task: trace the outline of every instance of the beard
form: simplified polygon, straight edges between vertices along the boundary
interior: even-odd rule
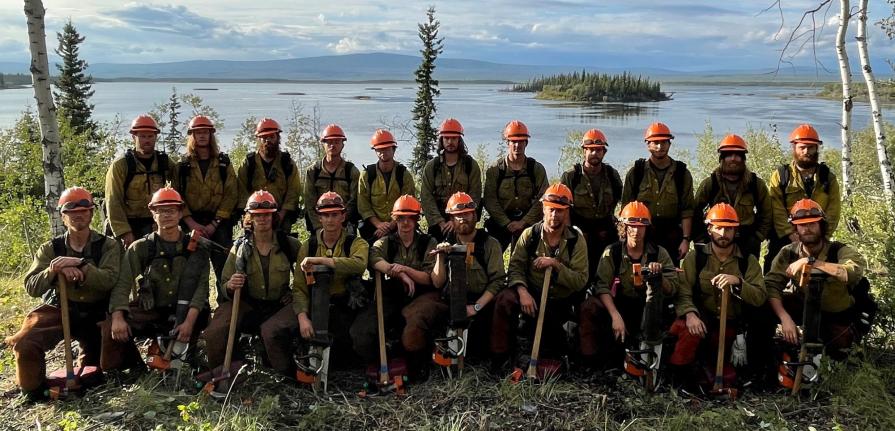
[[[819,153],[813,153],[815,154],[810,154],[803,156],[796,156],[796,163],[799,168],[804,169],[809,169],[815,167],[818,163]]]
[[[279,143],[269,143],[265,142],[265,143],[261,145],[260,152],[267,158],[274,158],[279,152]]]
[[[711,240],[714,245],[720,248],[727,248],[731,246],[733,242],[732,239],[727,238],[723,236],[717,236],[712,235]]]
[[[722,175],[740,177],[745,173],[746,167],[744,162],[736,161],[722,161],[720,165],[720,172]]]

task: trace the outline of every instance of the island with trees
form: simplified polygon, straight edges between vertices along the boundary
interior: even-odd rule
[[[561,74],[534,78],[526,82],[516,84],[507,90],[514,92],[534,92],[539,99],[592,103],[607,102],[650,102],[670,100],[672,96],[661,91],[660,83],[641,76],[635,76],[626,72],[614,75],[588,72],[584,70],[567,74]]]

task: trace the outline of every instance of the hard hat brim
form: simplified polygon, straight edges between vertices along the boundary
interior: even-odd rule
[[[545,200],[543,200],[542,203],[545,207],[546,206],[554,208],[563,209],[571,207],[571,205],[569,204],[562,204],[562,203]]]
[[[794,225],[795,225],[812,223],[817,222],[824,220],[824,218],[820,216],[816,216],[814,217],[808,217],[792,220],[789,222]]]
[[[273,213],[277,212],[277,209],[273,208],[268,208],[266,209],[260,208],[256,209],[250,209],[246,211],[250,213],[251,214],[258,214]]]

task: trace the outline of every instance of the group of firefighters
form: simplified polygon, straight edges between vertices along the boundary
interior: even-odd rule
[[[712,379],[720,340],[725,381],[792,384],[793,368],[780,363],[783,354],[792,361],[809,331],[828,357],[839,360],[869,327],[864,258],[849,246],[830,240],[841,218],[838,178],[818,158],[821,141],[813,126],[801,124],[790,135],[793,162],[779,167],[766,182],[746,167],[747,142],[731,133],[717,147],[719,166],[696,187],[687,165],[668,156],[674,136],[665,124],[655,122],[645,130],[648,158],[637,160],[624,177],[603,161],[610,144],[600,129],[587,130],[581,141],[583,159],[552,185],[542,164],[525,154],[531,136],[525,124],[514,120],[505,126],[506,155],[484,171],[468,153],[461,122],[451,118],[441,124],[436,155],[417,176],[394,159],[398,141],[388,130],[376,130],[370,142],[378,161],[360,169],[342,157],[347,137],[339,125],[328,125],[320,135],[324,157],[302,174],[281,144],[281,128],[272,118],[259,121],[255,133],[257,148],[235,169],[227,154],[221,152],[212,120],[200,115],[189,122],[186,153],[179,161],[155,149],[160,128],[152,118],[142,114],[131,123],[134,146],[109,166],[105,186],[106,234],[90,230],[96,205],[90,191],[75,186],[64,191],[57,205],[67,232],[42,245],[24,280],[27,293],[45,300],[27,315],[20,331],[6,340],[15,351],[18,387],[35,400],[47,396],[46,355],[63,337],[58,288],[66,289],[72,338],[79,342],[79,365],[136,374],[146,368],[137,340],[160,337],[179,343],[194,357],[204,356],[210,370],[245,354],[232,341],[234,331],[261,337],[264,365],[292,380],[303,367],[297,359],[323,331],[329,334],[333,367],[347,369],[378,363],[384,354],[405,359],[409,381],[425,380],[444,330],[458,319],[449,290],[461,280],[466,321],[462,356],[489,366],[494,375],[507,376],[531,342],[541,346],[537,367],[571,367],[594,376],[618,367],[640,376],[658,365],[676,385],[686,386]],[[303,215],[310,238],[302,243],[290,232]],[[458,246],[467,252],[463,273],[450,262]],[[809,302],[804,274],[815,280],[821,296]],[[327,288],[328,304],[320,304],[314,291]],[[329,272],[326,285],[315,284],[313,274]],[[758,255],[765,240],[769,249],[762,267]],[[643,351],[667,343],[666,354]],[[211,291],[216,290],[217,309],[209,311]],[[371,295],[373,280],[381,283],[381,295]],[[328,306],[322,322],[315,315]],[[201,338],[205,350],[192,349]]]

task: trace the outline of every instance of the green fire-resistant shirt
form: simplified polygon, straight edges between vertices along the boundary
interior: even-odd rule
[[[631,259],[626,251],[626,245],[622,242],[620,268],[616,268],[610,252],[612,246],[607,246],[604,250],[597,268],[595,280],[596,294],[613,294],[612,289],[615,277],[619,277],[619,284],[615,296],[622,295],[629,298],[646,298],[646,284],[639,288],[635,288],[633,277],[633,263],[640,263],[644,268],[650,263],[649,256],[654,255],[663,268],[663,278],[671,287],[672,291],[668,296],[676,295],[679,283],[677,273],[673,271],[675,267],[668,253],[663,247],[652,244],[646,244],[640,260],[636,262]]]
[[[301,182],[301,174],[294,161],[291,160],[292,170],[288,178],[284,175],[282,163],[283,152],[278,153],[270,165],[270,171],[274,174],[270,179],[263,166],[263,160],[258,152],[253,152],[255,166],[251,190],[249,190],[248,171],[248,162],[241,164],[238,173],[238,208],[244,208],[248,199],[253,192],[260,190],[266,190],[273,195],[280,209],[286,212],[298,214],[299,208],[299,201],[302,193]]]
[[[837,178],[833,172],[829,172],[829,191],[824,191],[818,174],[819,168],[815,170],[813,177],[815,183],[811,196],[807,195],[804,182],[798,170],[794,161],[788,165],[789,179],[786,190],[786,201],[784,205],[782,192],[780,188],[781,180],[777,169],[772,173],[768,183],[769,192],[773,213],[774,227],[778,236],[784,238],[795,231],[788,219],[789,211],[797,200],[809,198],[817,202],[824,211],[828,225],[827,238],[831,237],[838,225],[841,212],[841,204],[840,187]]]
[[[148,205],[152,196],[156,191],[165,186],[165,180],[171,181],[176,188],[177,182],[177,163],[169,156],[164,179],[159,173],[159,156],[155,154],[149,168],[135,155],[136,162],[134,166],[133,177],[126,192],[124,188],[128,170],[126,159],[123,155],[114,160],[107,171],[105,181],[105,207],[109,223],[115,237],[119,237],[132,231],[128,219],[135,218],[152,218]]]
[[[271,248],[268,255],[268,273],[266,278],[264,273],[260,254],[257,247],[253,247],[251,254],[246,267],[246,281],[242,295],[246,295],[250,298],[262,301],[281,301],[292,293],[290,279],[292,272],[292,265],[283,249],[283,244],[279,243],[277,236],[273,235]],[[236,273],[237,245],[233,245],[222,272],[222,286],[226,286],[230,278]],[[288,247],[297,251],[301,248],[300,240],[287,235]]]
[[[602,164],[602,168],[596,176],[596,186],[580,165],[564,172],[560,181],[573,191],[574,205],[571,209],[574,215],[584,220],[592,220],[609,218],[615,214],[615,208],[618,202],[613,193],[613,183],[621,186],[622,182],[617,170],[606,164]],[[580,169],[579,181],[575,185],[576,169]]]
[[[326,246],[322,238],[323,230],[316,231],[317,241],[317,249],[309,254],[309,242],[302,244],[295,267],[293,294],[293,308],[296,314],[307,313],[309,309],[310,294],[304,273],[301,269],[300,264],[303,259],[309,256],[333,258],[335,265],[332,281],[329,287],[330,295],[335,296],[345,295],[346,285],[350,279],[362,276],[367,266],[369,251],[369,244],[360,237],[355,237],[351,244],[350,253],[346,256],[344,252],[344,243],[347,235],[344,231],[332,248]]]
[[[194,213],[212,213],[217,218],[226,219],[230,218],[237,203],[238,196],[237,183],[237,177],[232,164],[226,167],[226,181],[222,182],[220,171],[220,161],[218,157],[210,158],[207,170],[203,173],[197,158],[192,157],[188,159],[190,166],[185,188],[183,184],[178,184],[178,188],[186,204],[184,208],[184,216],[188,216]],[[176,175],[180,182],[180,164],[178,164]]]
[[[481,205],[482,189],[481,171],[477,162],[470,155],[462,155],[454,166],[449,167],[441,155],[427,162],[423,170],[421,182],[420,199],[424,214],[430,226],[436,225],[442,222],[451,220],[445,214],[447,200],[455,193],[460,192],[467,193],[477,205]]]
[[[532,173],[528,172],[529,160],[535,160],[526,156],[526,160],[519,171],[510,170],[505,158],[487,168],[484,189],[484,205],[490,218],[501,226],[505,226],[512,222],[508,214],[517,213],[523,214],[521,221],[528,225],[532,225],[542,219],[543,215],[540,199],[548,187],[548,180],[545,168],[541,163],[534,161]],[[501,170],[505,172],[501,182],[497,183]]]
[[[395,201],[402,195],[416,196],[416,190],[412,174],[409,170],[403,168],[403,185],[399,188],[396,176],[400,163],[396,162],[389,176],[389,181],[387,187],[383,173],[379,168],[378,162],[376,166],[376,175],[372,183],[368,183],[366,172],[361,172],[358,184],[357,200],[358,210],[362,219],[367,220],[374,216],[381,221],[387,222],[391,220],[391,212]]]
[[[742,281],[739,294],[740,300],[733,295],[729,296],[728,318],[735,319],[741,315],[741,300],[756,307],[764,304],[767,296],[761,267],[756,257],[752,255],[744,257],[736,245],[734,252],[726,261],[722,262],[712,253],[711,244],[703,244],[695,248],[694,253],[689,253],[683,261],[682,268],[684,272],[680,274],[680,282],[675,304],[677,315],[682,317],[691,311],[701,315],[705,313],[715,317],[720,317],[721,293],[711,282],[712,278],[719,274],[727,274],[739,277]],[[706,264],[700,273],[696,275],[696,256],[698,252],[706,257]],[[746,274],[740,272],[739,259],[748,259]]]
[[[331,191],[338,193],[345,203],[346,213],[351,218],[357,211],[357,195],[359,184],[360,171],[352,164],[350,171],[344,158],[335,171],[330,173],[323,165],[325,161],[321,160],[307,170],[304,185],[304,201],[307,208],[307,214],[312,223],[312,229],[316,231],[322,227],[319,217],[313,209],[322,194]],[[319,175],[315,177],[314,173],[319,171]],[[356,220],[347,220],[352,223]]]
[[[826,275],[821,298],[821,310],[827,312],[841,312],[852,306],[854,298],[849,294],[863,276],[866,265],[866,261],[862,255],[852,248],[844,245],[838,250],[838,264],[843,266],[847,274],[847,281],[843,282],[832,276]],[[801,270],[791,278],[787,277],[786,272],[787,267],[793,262],[809,255],[800,242],[796,242],[784,246],[773,261],[771,269],[765,276],[765,281],[769,298],[781,299],[783,294],[794,292],[801,276]],[[827,261],[830,244],[828,241],[823,247],[816,259],[820,261]]]
[[[558,247],[554,256],[561,262],[562,267],[559,271],[554,270],[547,298],[565,298],[585,288],[588,277],[588,265],[587,246],[582,233],[573,227],[564,227]],[[542,232],[541,239],[536,248],[535,256],[530,256],[526,246],[532,240],[534,226],[524,229],[518,240],[510,260],[507,279],[507,286],[512,288],[518,285],[526,286],[531,292],[540,292],[543,286],[545,271],[536,269],[531,265],[535,258],[542,256],[551,256],[551,249],[546,242],[546,232]],[[570,254],[568,248],[570,239],[574,238],[577,234],[578,238],[573,249]]]
[[[641,180],[639,190],[632,190],[636,174],[634,166],[629,170],[625,178],[621,201],[622,206],[634,200],[642,202],[647,206],[653,219],[681,219],[693,216],[695,207],[693,191],[693,179],[688,169],[684,173],[682,185],[683,190],[678,190],[674,180],[675,172],[679,166],[673,159],[665,172],[660,186],[658,170],[649,159],[645,159],[644,176]]]

